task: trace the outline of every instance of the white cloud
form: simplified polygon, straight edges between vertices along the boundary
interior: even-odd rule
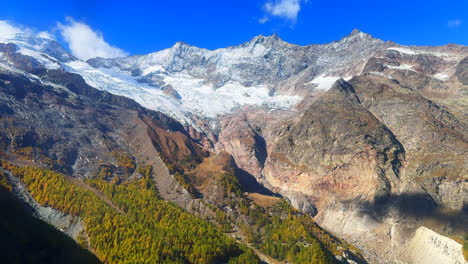
[[[265,17],[260,18],[258,22],[261,24],[264,24],[269,21],[269,18],[267,16],[263,16]]]
[[[120,57],[128,55],[126,52],[116,47],[109,45],[104,39],[102,33],[95,31],[87,25],[81,22],[77,22],[72,18],[67,18],[65,24],[57,23],[59,31],[64,39],[67,43],[72,54],[81,59],[86,60],[90,58],[99,57],[109,58],[116,57]],[[6,41],[7,39],[14,38],[16,34],[21,33],[29,35],[53,40],[55,39],[54,35],[49,32],[45,31],[38,32],[27,27],[15,24],[10,21],[0,20],[0,41]]]
[[[36,33],[38,31],[35,31],[27,27],[21,25],[17,25],[9,21],[4,20],[0,20],[0,40],[5,40],[10,38],[14,38],[16,34],[28,34],[28,35],[40,37],[50,39],[55,39],[53,35],[46,31],[43,31]]]
[[[102,33],[95,31],[87,25],[81,22],[77,22],[72,18],[67,18],[67,23],[65,24],[58,23],[58,27],[62,36],[67,43],[73,55],[81,59],[86,60],[91,58],[100,57],[107,58],[122,57],[128,55],[128,53],[116,47],[109,45],[104,39]]]
[[[449,20],[448,22],[448,26],[453,28],[458,27],[463,23],[463,21],[459,19],[454,19],[456,20]]]
[[[268,0],[263,7],[266,12],[268,16],[274,16],[288,20],[291,22],[295,23],[297,19],[299,13],[301,9],[301,4],[307,2],[307,0]],[[260,23],[264,23],[268,21],[268,17],[266,16],[259,20]]]
[[[4,20],[0,20],[0,39],[11,38],[15,36],[15,34],[22,33],[31,33],[31,30],[20,26],[16,26],[11,23],[11,22]]]

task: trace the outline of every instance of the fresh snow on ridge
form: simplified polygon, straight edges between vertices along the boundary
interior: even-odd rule
[[[124,59],[122,68],[138,65],[141,72],[138,79],[129,72],[113,66],[108,68],[94,68],[86,62],[77,59],[70,55],[57,43],[53,40],[22,34],[17,34],[1,41],[5,43],[13,43],[17,45],[19,53],[35,58],[42,65],[48,69],[61,69],[81,75],[90,86],[119,95],[129,97],[147,108],[160,111],[173,117],[183,123],[192,125],[197,128],[190,117],[194,114],[202,117],[213,118],[230,112],[245,105],[255,105],[267,107],[271,109],[288,109],[300,101],[302,97],[296,96],[270,95],[269,87],[264,85],[246,86],[236,81],[228,81],[220,87],[215,88],[204,80],[188,74],[184,71],[187,63],[184,59],[184,54],[188,52],[195,52],[201,56],[209,57],[214,55],[221,64],[228,64],[222,68],[225,73],[229,71],[229,64],[239,62],[239,56],[247,58],[251,55],[261,56],[265,51],[263,45],[255,45],[240,55],[238,50],[232,50],[223,54],[191,46],[184,43],[177,43],[174,47],[144,56],[132,56]],[[180,100],[176,99],[165,93],[162,88],[167,85],[171,85],[181,96]],[[146,82],[141,80],[141,77],[154,76],[162,83]],[[172,73],[168,73],[167,68],[172,69]]]
[[[322,74],[314,79],[308,83],[306,84],[312,84],[316,85],[316,89],[321,90],[329,90],[338,79],[342,78],[342,77],[332,76],[325,76]],[[348,80],[352,78],[350,77],[343,77],[343,78],[344,80]]]
[[[413,55],[418,54],[418,53],[413,50],[407,48],[397,47],[389,47],[391,48],[387,48],[387,50],[394,50],[399,52],[402,53]]]
[[[322,75],[321,75],[317,77],[310,82],[308,83],[317,85],[316,89],[323,90],[327,90],[331,88],[331,86],[341,77],[332,76],[326,77]]]
[[[114,68],[94,68],[82,61],[73,61],[66,64],[70,72],[80,73],[89,85],[119,95],[130,97],[145,107],[163,112],[172,116],[186,123],[192,124],[187,117],[187,113],[195,113],[202,116],[211,118],[228,113],[234,109],[246,105],[251,105],[266,106],[273,109],[284,109],[289,108],[300,101],[301,98],[297,96],[269,96],[269,89],[265,86],[253,86],[247,87],[235,82],[229,82],[220,88],[215,89],[209,85],[204,83],[202,79],[196,79],[188,75],[182,73],[170,74],[164,77],[164,82],[171,85],[183,98],[179,101],[174,99],[163,93],[162,89],[151,85],[139,82],[127,72]],[[164,71],[161,67],[157,66],[153,66],[150,71]]]
[[[88,84],[96,88],[133,99],[144,107],[162,112],[196,128],[194,116],[211,119],[227,114],[248,105],[253,105],[273,110],[278,109],[289,109],[301,101],[301,96],[284,95],[299,81],[301,85],[305,79],[312,89],[327,91],[340,78],[348,79],[361,73],[369,58],[387,50],[392,50],[409,55],[434,55],[452,63],[454,59],[446,57],[452,53],[440,48],[393,46],[355,29],[349,36],[337,41],[322,45],[299,46],[282,41],[278,36],[258,36],[240,45],[212,50],[204,49],[180,42],[169,48],[149,54],[110,59],[96,58],[84,62],[75,58],[55,41],[25,34],[18,34],[1,42],[17,44],[19,53],[33,57],[47,69],[61,69],[81,75]],[[411,56],[402,56],[406,59],[401,64],[387,63],[388,68],[396,70],[417,70],[417,62],[413,62]],[[432,76],[445,82],[453,73],[444,68]]]
[[[454,54],[439,51],[435,50],[430,50],[419,48],[410,48],[410,46],[408,47],[391,47],[387,48],[387,50],[391,50],[398,51],[398,52],[410,55],[431,55],[435,56],[440,57],[446,60],[457,60],[462,59],[457,56],[454,56]]]
[[[24,55],[33,57],[34,58],[45,67],[49,69],[57,69],[61,67],[60,62],[66,61],[74,59],[71,55],[66,52],[58,43],[53,40],[45,38],[37,37],[22,33],[19,33],[12,36],[0,39],[0,42],[5,43],[11,43],[16,44],[18,48],[18,52]]]
[[[441,73],[434,74],[433,77],[442,81],[447,81],[450,77],[450,75],[449,74],[445,72],[441,72]]]
[[[117,95],[125,96],[131,98],[146,108],[163,112],[175,118],[181,122],[193,125],[191,120],[187,117],[186,112],[190,112],[190,110],[166,95],[161,90],[136,81],[136,80],[125,73],[117,69],[96,69],[92,67],[85,62],[77,60],[66,63],[66,70],[71,72],[80,74],[89,85],[101,90],[107,91]]]
[[[414,70],[412,69],[413,67],[414,66],[407,64],[402,64],[398,66],[388,65],[385,66],[389,67],[387,68],[394,69],[409,70]]]

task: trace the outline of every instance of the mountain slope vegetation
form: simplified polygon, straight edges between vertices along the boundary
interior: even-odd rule
[[[93,254],[79,245],[74,240],[52,226],[35,217],[23,201],[20,200],[11,193],[11,187],[8,183],[6,175],[0,171],[0,178],[1,182],[0,187],[0,224],[0,257],[3,263],[20,264],[26,263],[49,264],[57,264],[64,263],[77,264],[86,263],[95,264],[102,263]]]
[[[234,261],[238,258],[247,259],[241,254],[247,254],[251,257],[247,262],[254,263],[258,262],[258,258],[247,249],[241,249],[237,243],[216,230],[215,226],[207,223],[185,212],[176,205],[159,200],[152,181],[147,174],[138,179],[116,186],[101,180],[91,180],[87,182],[92,186],[97,187],[110,197],[117,205],[121,207],[125,214],[120,213],[112,208],[89,191],[79,187],[68,181],[60,174],[48,170],[31,167],[18,167],[2,162],[3,167],[9,170],[24,183],[27,189],[40,204],[50,206],[68,214],[80,216],[84,222],[84,229],[89,239],[89,246],[103,263],[126,263],[130,262],[147,263],[216,263]]]

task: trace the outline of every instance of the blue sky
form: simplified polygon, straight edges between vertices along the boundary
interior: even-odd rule
[[[453,43],[468,45],[468,0],[425,1],[417,0],[370,1],[318,0],[243,0],[229,1],[225,0],[211,1],[202,0],[132,1],[62,1],[32,1],[16,0],[2,2],[0,10],[0,20],[6,20],[11,24],[21,27],[28,27],[36,32],[43,31],[51,32],[59,41],[67,45],[70,41],[62,34],[64,29],[71,24],[76,23],[87,26],[107,43],[127,54],[143,54],[163,49],[171,46],[177,41],[183,41],[201,47],[212,49],[240,44],[259,34],[268,35],[275,33],[288,42],[301,45],[331,42],[348,34],[354,27],[384,40],[391,40],[401,44],[430,45],[438,45]],[[83,43],[75,43],[77,47]]]

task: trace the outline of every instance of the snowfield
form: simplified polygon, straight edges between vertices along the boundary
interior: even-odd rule
[[[81,61],[73,61],[65,64],[68,71],[80,74],[89,85],[99,89],[108,91],[114,94],[125,96],[133,99],[145,107],[165,113],[183,122],[192,124],[191,120],[186,115],[192,113],[203,117],[214,118],[221,115],[229,113],[238,108],[245,105],[254,105],[267,107],[273,109],[287,109],[298,103],[302,98],[298,96],[275,95],[269,96],[269,90],[267,86],[252,86],[246,87],[239,83],[230,81],[221,87],[216,89],[208,84],[204,84],[204,80],[200,79],[196,79],[189,75],[183,73],[171,74],[167,74],[163,70],[162,66],[153,66],[147,69],[148,73],[156,71],[160,72],[164,72],[163,82],[170,85],[180,94],[182,98],[178,100],[166,95],[160,87],[156,87],[152,85],[140,82],[134,77],[130,76],[128,72],[113,68],[94,68],[85,62]]]
[[[321,90],[329,90],[332,86],[340,77],[332,76],[328,76],[320,75],[307,84],[312,84],[316,85],[316,89]]]

